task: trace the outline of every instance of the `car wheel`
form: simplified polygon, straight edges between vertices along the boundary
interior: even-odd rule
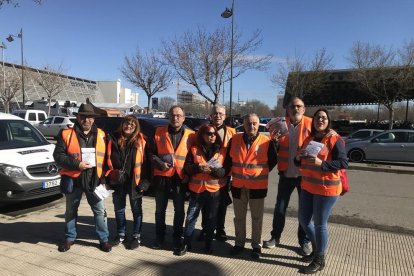
[[[362,162],[364,159],[364,152],[362,150],[358,149],[353,149],[348,153],[349,159],[349,161],[354,162]]]

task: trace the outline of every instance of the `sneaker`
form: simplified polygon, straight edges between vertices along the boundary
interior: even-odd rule
[[[163,245],[163,242],[157,241],[155,241],[151,246],[152,249],[162,249]]]
[[[244,250],[244,247],[239,246],[235,245],[236,246],[233,246],[230,252],[231,255],[234,256],[241,254]]]
[[[221,231],[217,231],[215,235],[215,239],[218,241],[224,242],[228,240],[228,238],[225,231],[223,230]]]
[[[311,254],[302,257],[301,261],[307,263],[311,263],[313,261],[314,257],[314,252],[309,253]]]
[[[280,244],[280,240],[278,239],[272,238],[267,241],[264,241],[263,243],[263,247],[268,249],[273,248],[274,248],[278,245]]]
[[[126,237],[122,236],[119,235],[115,237],[112,242],[111,241],[112,246],[116,246],[120,244],[120,243],[124,243],[125,242],[125,238]]]
[[[253,248],[251,255],[252,258],[255,259],[260,259],[262,252],[261,253],[261,248]]]
[[[307,256],[311,254],[312,252],[312,246],[310,242],[307,242],[302,244],[299,250],[299,254],[303,256]]]
[[[141,240],[140,242],[140,237],[133,237],[128,247],[128,249],[132,250],[138,248],[140,246]]]

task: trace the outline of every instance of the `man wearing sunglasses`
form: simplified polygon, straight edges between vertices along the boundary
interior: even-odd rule
[[[287,107],[287,113],[286,122],[289,133],[281,137],[280,133],[272,133],[272,138],[278,142],[278,160],[279,180],[277,198],[274,211],[271,238],[263,243],[263,248],[274,248],[280,243],[280,239],[285,225],[286,212],[292,192],[296,187],[299,197],[301,189],[300,187],[301,177],[298,168],[294,163],[294,159],[297,151],[302,145],[304,140],[308,137],[311,131],[312,118],[304,116],[305,110],[304,102],[299,97],[293,97],[290,101]],[[312,251],[311,244],[304,231],[300,225],[298,225],[298,240],[300,247],[300,255],[309,255]]]

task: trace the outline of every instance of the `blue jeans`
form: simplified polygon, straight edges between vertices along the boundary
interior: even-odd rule
[[[199,194],[195,193],[191,193],[187,214],[184,233],[184,242],[190,245],[191,243],[192,236],[194,232],[196,223],[201,210],[203,210],[204,217],[205,223],[205,228],[203,229],[206,233],[206,241],[210,243],[213,239],[213,234],[216,226],[217,212],[219,207],[220,201],[220,191],[218,191],[213,193],[206,191]]]
[[[313,249],[315,255],[325,255],[327,247],[328,241],[328,234],[327,223],[333,207],[337,200],[338,200],[339,196],[324,196],[312,194],[304,190],[302,190],[300,201],[299,212],[299,220],[306,233],[310,239],[312,243]],[[313,223],[311,222],[313,217]]]
[[[291,195],[296,187],[298,193],[299,199],[301,195],[300,181],[301,183],[301,177],[295,178],[287,178],[281,174],[279,180],[277,198],[274,211],[273,217],[273,221],[271,234],[272,238],[279,240],[284,229],[286,217],[286,211],[289,204],[290,199]],[[309,242],[305,232],[299,223],[297,233],[299,245]]]
[[[65,232],[66,240],[70,241],[74,241],[77,237],[77,233],[76,226],[77,228],[78,209],[82,196],[83,192],[82,188],[74,187],[73,193],[65,195],[66,199],[65,226]],[[107,215],[104,204],[104,201],[96,198],[93,193],[85,193],[88,202],[94,214],[95,228],[100,242],[107,242],[109,234],[107,223]]]
[[[165,219],[166,215],[166,211],[168,204],[170,194],[172,197],[174,208],[173,233],[174,247],[179,247],[181,243],[181,238],[183,234],[183,225],[185,217],[185,211],[184,207],[186,192],[184,189],[180,189],[180,185],[181,181],[178,177],[174,176],[174,177],[162,179],[164,180],[156,187],[155,192],[156,209],[155,214],[156,237],[157,241],[161,243],[164,242],[166,227]]]
[[[126,229],[126,223],[127,221],[125,216],[126,202],[126,198],[129,194],[129,199],[132,212],[133,216],[133,235],[136,236],[140,235],[142,226],[143,215],[142,206],[142,197],[134,198],[132,197],[131,188],[126,187],[122,186],[116,188],[115,192],[112,195],[115,213],[116,222],[117,226],[117,232],[118,236],[122,236],[125,237]]]

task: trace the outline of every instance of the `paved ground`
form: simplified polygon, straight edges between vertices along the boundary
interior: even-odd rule
[[[64,199],[59,200],[56,205],[24,215],[16,217],[0,215],[0,275],[168,275],[297,275],[301,266],[300,257],[296,252],[296,238],[297,220],[288,217],[281,247],[273,249],[263,249],[263,258],[257,261],[250,258],[250,247],[248,243],[246,252],[238,258],[231,258],[228,253],[233,243],[232,239],[225,243],[215,242],[213,256],[202,254],[203,244],[194,241],[194,251],[180,257],[172,255],[171,249],[171,228],[168,228],[168,247],[164,250],[154,250],[148,247],[153,242],[154,232],[154,212],[155,204],[153,198],[145,198],[143,202],[144,222],[141,247],[135,250],[127,250],[122,246],[118,246],[109,253],[102,252],[97,248],[92,215],[85,199],[82,200],[79,215],[78,230],[79,234],[77,242],[70,251],[63,253],[57,252],[57,243],[63,239],[64,227]],[[317,275],[414,275],[414,236],[380,231],[366,228],[357,228],[331,223],[329,226],[330,240],[326,269]],[[264,216],[263,238],[267,238],[271,225],[272,215],[266,212]],[[112,231],[115,225],[112,203],[107,200],[108,221]],[[230,207],[226,228],[229,235],[234,236],[234,228],[232,223],[233,211]],[[172,224],[172,211],[167,215],[168,225]],[[127,219],[131,219],[129,212]]]

